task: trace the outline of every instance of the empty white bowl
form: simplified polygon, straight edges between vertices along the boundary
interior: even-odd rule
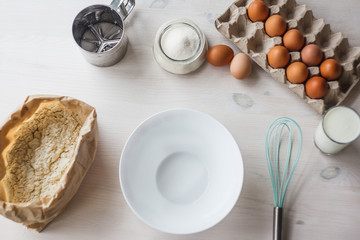
[[[123,150],[120,162],[120,182],[124,196],[128,204],[135,214],[147,224],[160,231],[177,234],[186,234],[198,232],[209,228],[221,221],[231,211],[239,196],[243,182],[243,164],[241,154],[237,145],[232,136],[224,126],[216,120],[208,115],[197,111],[185,109],[177,109],[158,113],[147,119],[135,129],[129,138]]]

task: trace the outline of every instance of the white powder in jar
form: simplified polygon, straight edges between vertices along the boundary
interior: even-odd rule
[[[201,30],[195,23],[188,19],[174,19],[176,20],[171,20],[163,24],[158,30],[156,34],[153,48],[154,58],[161,67],[167,71],[176,74],[186,74],[194,71],[200,67],[205,60],[206,54],[208,49],[208,45],[204,34]]]
[[[176,60],[185,60],[193,56],[197,51],[199,47],[200,43],[200,39],[198,34],[195,29],[191,26],[186,24],[174,24],[168,29],[164,32],[161,38],[161,47],[164,53],[170,58]]]

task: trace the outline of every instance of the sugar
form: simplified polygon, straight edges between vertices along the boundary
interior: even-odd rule
[[[164,53],[170,58],[174,60],[185,60],[190,58],[195,55],[199,47],[200,43],[200,39],[198,34],[194,28],[189,25],[185,24],[175,24],[168,29],[164,32],[161,38],[161,47]]]

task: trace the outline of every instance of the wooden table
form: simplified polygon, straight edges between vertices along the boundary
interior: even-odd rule
[[[72,37],[71,28],[75,15],[86,6],[98,3],[109,4],[105,0],[61,1],[0,1],[1,32],[0,37],[0,116],[3,121],[30,94],[50,94],[67,95],[86,101],[97,109],[100,134],[97,156],[78,192],[63,213],[59,216],[40,234],[0,216],[0,240],[31,239],[157,239],[197,239],[272,239],[272,223],[273,199],[264,151],[264,140],[266,129],[275,118],[285,116],[293,118],[301,125],[304,136],[303,152],[287,195],[285,206],[284,236],[288,239],[360,239],[360,139],[339,154],[331,157],[323,155],[313,146],[313,135],[321,117],[300,99],[254,64],[251,76],[245,81],[236,80],[229,74],[229,67],[214,67],[206,63],[196,72],[182,76],[170,74],[161,69],[154,60],[152,52],[153,39],[159,26],[169,19],[186,17],[196,22],[205,33],[211,45],[224,43],[236,48],[214,29],[214,21],[231,4],[233,0],[159,0],[137,1],[134,11],[126,21],[126,28],[130,42],[127,54],[119,64],[105,68],[94,67],[84,60]],[[125,202],[119,184],[118,170],[120,156],[126,140],[137,125],[151,115],[170,108],[192,108],[209,114],[225,125],[233,135],[241,149],[245,168],[244,184],[239,200],[230,214],[216,226],[198,234],[181,236],[166,234],[150,228],[135,216]],[[330,23],[334,31],[340,31],[348,37],[351,45],[360,46],[360,0],[326,1],[299,0],[312,8],[316,17],[323,18]],[[360,86],[357,86],[344,104],[352,107],[360,112]],[[240,101],[234,101],[234,96]]]

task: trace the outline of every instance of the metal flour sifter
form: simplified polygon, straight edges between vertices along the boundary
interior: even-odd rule
[[[265,147],[266,157],[267,163],[272,185],[275,205],[273,219],[273,240],[281,240],[282,230],[282,209],[287,189],[290,181],[294,172],[300,156],[302,144],[302,134],[300,126],[293,120],[285,117],[282,117],[275,120],[269,127],[266,134]],[[296,151],[296,156],[291,156],[294,150]],[[280,156],[286,156],[285,160]],[[285,145],[285,149],[284,151],[283,145]]]

